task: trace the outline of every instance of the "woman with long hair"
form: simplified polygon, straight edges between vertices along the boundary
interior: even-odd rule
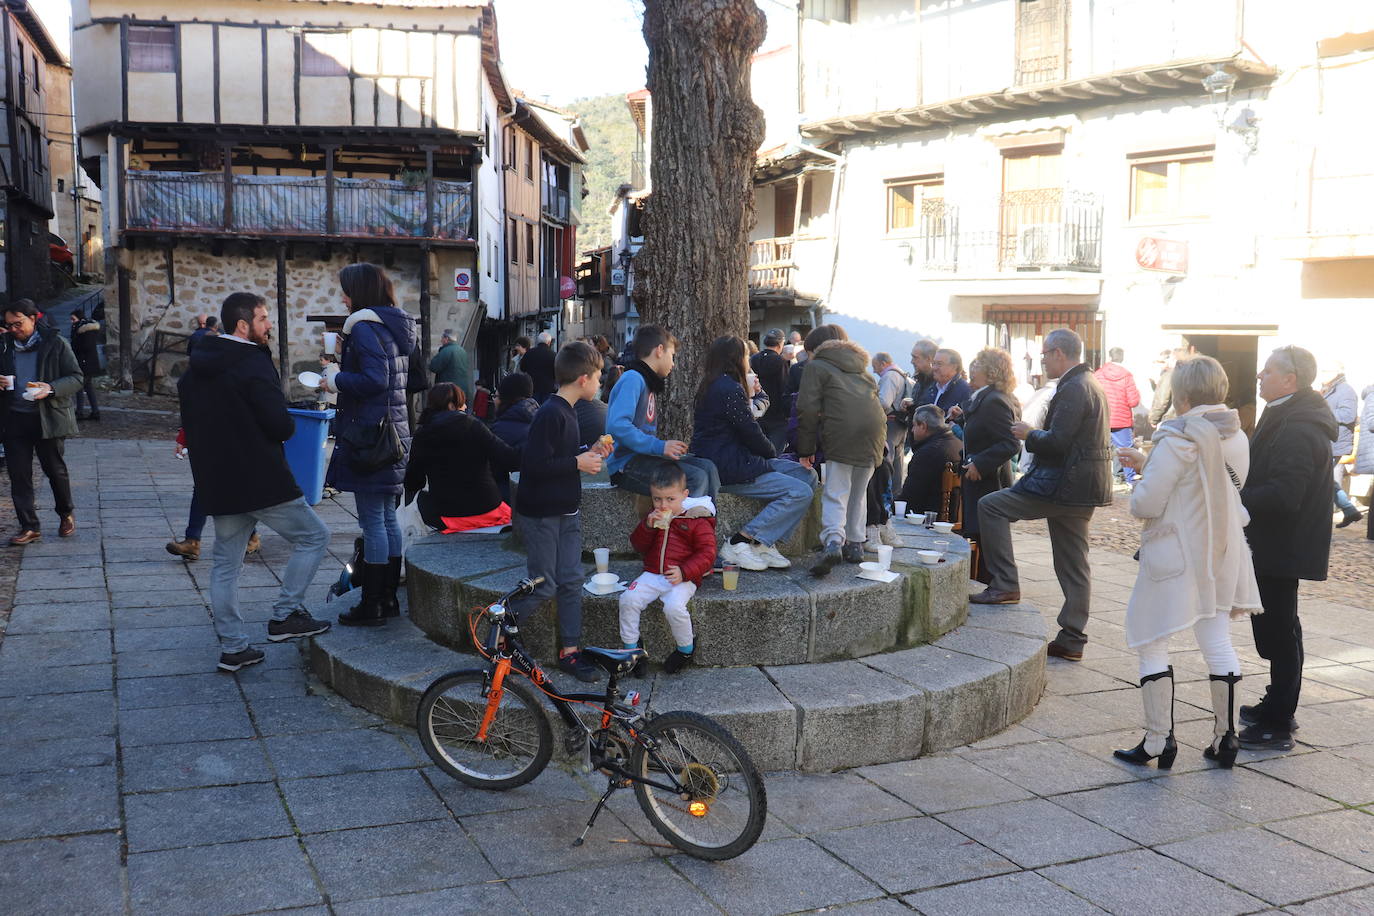
[[[463,390],[453,383],[440,382],[430,390],[414,436],[404,481],[406,499],[417,498],[421,517],[432,528],[448,533],[511,523],[511,509],[501,496],[493,471],[511,472],[518,469],[520,453],[497,437],[488,426],[465,411],[466,402]]]
[[[340,369],[328,387],[338,393],[335,448],[325,480],[337,490],[353,492],[364,545],[361,598],[355,608],[340,615],[339,622],[345,625],[379,626],[400,612],[396,594],[401,572],[402,534],[396,519],[397,500],[401,495],[411,436],[408,420],[406,391],[410,359],[418,338],[414,319],[397,306],[392,282],[383,269],[369,262],[348,265],[338,274],[344,303],[350,313],[339,339]],[[401,444],[401,457],[377,468],[367,463],[364,449],[380,437],[389,441],[393,429]]]
[[[1142,765],[1157,759],[1159,769],[1170,769],[1178,749],[1173,732],[1174,676],[1169,660],[1169,636],[1191,628],[1210,674],[1210,691],[1214,714],[1214,736],[1203,755],[1226,769],[1232,766],[1240,746],[1234,725],[1235,688],[1242,676],[1229,631],[1231,618],[1262,612],[1250,549],[1244,530],[1250,518],[1239,497],[1250,467],[1249,445],[1236,410],[1225,407],[1229,381],[1219,361],[1205,355],[1179,361],[1170,379],[1177,416],[1160,424],[1147,462],[1142,452],[1129,447],[1116,451],[1121,464],[1144,472],[1130,499],[1132,515],[1143,519],[1138,576],[1126,610],[1125,633],[1128,646],[1137,651],[1146,733],[1136,748],[1115,750],[1116,758]]]
[[[714,340],[705,356],[702,379],[696,395],[691,453],[713,461],[720,475],[721,490],[761,500],[764,508],[730,537],[719,553],[722,562],[750,570],[790,567],[790,563],[775,546],[792,534],[808,512],[816,485],[816,474],[795,461],[779,458],[751,409],[751,399],[758,393],[748,391],[748,351],[743,338],[727,334]]]
[[[980,499],[1012,484],[1011,460],[1019,451],[1020,443],[1011,433],[1011,425],[1020,419],[1019,406],[1012,394],[1017,382],[1010,354],[1000,348],[985,348],[976,355],[968,367],[973,391],[963,404],[950,410],[963,429],[964,453],[962,488],[962,535],[973,542],[977,542],[979,530],[977,508]],[[973,578],[984,581],[986,574],[980,568],[972,571]]]

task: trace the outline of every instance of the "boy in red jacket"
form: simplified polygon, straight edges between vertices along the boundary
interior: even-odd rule
[[[622,641],[626,648],[638,648],[640,640],[640,614],[650,604],[660,597],[676,646],[664,661],[666,673],[675,674],[691,661],[694,650],[694,636],[688,605],[700,584],[702,577],[712,569],[716,555],[716,522],[713,503],[709,497],[688,498],[687,479],[682,467],[676,463],[662,462],[651,472],[649,492],[655,508],[636,528],[630,538],[632,545],[644,558],[644,570],[619,597],[619,618]],[[635,676],[644,676],[643,662],[634,671]]]

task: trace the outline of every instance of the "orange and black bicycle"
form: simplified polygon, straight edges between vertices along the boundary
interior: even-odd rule
[[[766,820],[766,793],[762,778],[739,742],[722,726],[702,714],[684,711],[655,714],[640,708],[638,692],[622,696],[617,683],[644,655],[644,650],[582,649],[584,658],[607,673],[605,694],[561,693],[520,642],[518,626],[506,610],[508,602],[531,593],[542,579],[525,579],[498,601],[474,614],[469,626],[475,644],[487,662],[483,667],[450,672],[437,678],[424,692],[417,711],[417,730],[428,755],[448,774],[473,787],[504,790],[532,781],[550,762],[554,741],[547,708],[552,707],[566,728],[565,747],[588,771],[599,770],[609,781],[576,845],[581,845],[614,791],[632,786],[643,813],[662,836],[683,852],[705,860],[725,860],[739,855],[756,843]],[[476,631],[479,618],[489,623],[486,639],[478,641]]]

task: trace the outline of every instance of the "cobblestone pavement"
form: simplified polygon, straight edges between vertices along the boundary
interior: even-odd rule
[[[412,734],[345,703],[310,679],[293,645],[266,645],[268,662],[233,676],[213,671],[217,651],[205,600],[209,563],[184,564],[163,552],[163,543],[184,524],[190,475],[163,442],[80,440],[70,444],[80,523],[76,538],[44,540],[23,550],[16,602],[0,655],[0,910],[16,913],[291,913],[636,912],[773,914],[826,908],[843,914],[954,913],[1354,913],[1374,910],[1374,612],[1302,586],[1308,662],[1298,747],[1292,754],[1246,755],[1234,772],[1213,771],[1200,756],[1210,731],[1204,669],[1195,650],[1177,652],[1179,758],[1172,773],[1114,763],[1109,750],[1139,740],[1134,664],[1121,628],[1135,566],[1125,554],[1097,550],[1091,643],[1082,664],[1051,662],[1048,692],[1032,716],[1001,734],[953,753],[828,775],[769,774],[770,819],[763,841],[741,858],[720,865],[694,861],[660,845],[629,796],[619,798],[583,848],[571,846],[595,799],[596,782],[552,769],[524,788],[499,794],[466,789],[427,764]],[[285,557],[284,542],[269,533],[242,581],[248,616],[265,621]],[[1051,615],[1058,597],[1045,538],[1021,530],[1017,542],[1025,592]],[[343,504],[320,507],[337,536],[315,587],[323,589],[351,544],[353,519]],[[1264,680],[1245,626],[1237,625],[1249,701]]]

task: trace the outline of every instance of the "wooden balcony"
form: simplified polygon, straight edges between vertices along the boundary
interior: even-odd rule
[[[751,291],[786,291],[794,289],[794,273],[796,266],[792,259],[793,241],[791,237],[755,240],[751,245],[749,284]]]
[[[389,179],[232,175],[229,184],[222,172],[128,171],[124,177],[123,231],[128,233],[317,240],[364,240],[421,243],[456,246],[471,244],[471,183],[436,180],[416,185]]]

